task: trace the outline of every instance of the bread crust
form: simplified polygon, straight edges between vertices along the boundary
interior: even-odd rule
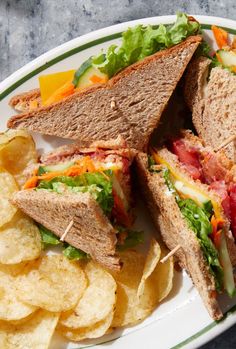
[[[150,136],[157,124],[165,107],[185,69],[202,38],[198,35],[188,38],[182,43],[171,48],[157,53],[125,69],[111,79],[105,84],[96,85],[76,93],[59,102],[46,107],[42,107],[13,117],[8,121],[8,128],[23,128],[42,133],[60,136],[64,138],[79,139],[81,145],[86,146],[96,140],[116,138],[119,134],[126,140],[129,146],[138,149],[144,149],[148,142]],[[111,109],[111,102],[114,98],[115,107]]]
[[[195,59],[190,63],[186,72],[184,93],[186,101],[192,112],[193,123],[199,135],[204,141],[208,145],[215,149],[217,149],[227,138],[236,134],[236,124],[235,120],[236,106],[236,76],[225,69],[218,67],[213,68],[211,71],[207,82],[206,77],[208,70],[211,61],[205,57],[200,57]],[[235,143],[231,142],[225,149],[227,156],[235,162],[236,158],[236,152]]]
[[[116,253],[116,232],[106,216],[103,213],[97,202],[93,199],[89,193],[63,194],[63,195],[45,190],[22,190],[13,195],[12,202],[20,208],[24,212],[36,221],[55,233],[59,238],[63,235],[69,223],[73,220],[73,226],[65,237],[65,241],[75,247],[80,249],[88,254],[99,263],[105,267],[114,270],[120,270],[120,264],[118,255]]]
[[[208,266],[199,244],[194,233],[189,228],[182,216],[178,206],[173,196],[168,194],[167,187],[162,176],[157,173],[150,173],[148,170],[148,160],[147,155],[143,153],[139,153],[136,157],[135,163],[140,187],[150,211],[155,224],[160,231],[164,241],[169,249],[172,249],[178,245],[182,247],[176,252],[176,256],[180,262],[181,266],[185,268],[199,292],[211,317],[218,321],[223,316],[218,303],[212,292],[215,290],[215,284],[213,276],[210,274]]]

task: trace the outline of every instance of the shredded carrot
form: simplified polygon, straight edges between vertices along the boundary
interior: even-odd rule
[[[70,95],[74,93],[75,89],[75,87],[73,83],[72,82],[68,82],[66,83],[55,91],[45,102],[44,105],[46,106],[59,101]]]
[[[212,25],[211,28],[213,32],[214,36],[218,46],[220,49],[228,45],[228,33],[224,30],[214,25]]]
[[[98,172],[102,174],[107,180],[111,179],[104,173],[102,169],[99,169],[95,167],[93,161],[90,156],[86,156],[81,159],[77,160],[74,165],[73,165],[66,170],[62,171],[57,171],[45,173],[37,176],[38,169],[33,172],[33,176],[25,183],[25,189],[37,187],[38,180],[50,180],[56,177],[61,176],[65,176],[74,177],[82,174],[88,172],[92,173],[93,172]]]
[[[60,176],[64,174],[63,172],[59,171],[55,172],[50,172],[43,174],[39,176],[38,177],[39,180],[50,180],[58,176]]]
[[[93,83],[106,83],[108,79],[104,78],[101,78],[101,77],[97,75],[94,75],[90,77],[89,80]]]
[[[220,247],[221,239],[222,227],[224,223],[224,220],[222,219],[218,219],[213,215],[211,219],[212,231],[212,239],[216,247],[218,248]]]
[[[231,69],[235,74],[236,72],[236,66],[232,66],[234,67],[231,67]]]
[[[32,177],[24,184],[23,189],[28,189],[35,188],[37,186],[38,180],[38,176],[34,176]]]

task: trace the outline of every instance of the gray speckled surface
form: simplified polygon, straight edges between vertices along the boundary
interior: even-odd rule
[[[158,15],[175,14],[177,10],[183,11],[194,14],[211,15],[236,19],[236,4],[235,0],[184,0],[168,1],[138,0],[39,0],[0,0],[0,81],[31,60],[50,49],[71,39],[90,31],[118,23],[130,20]],[[231,349],[236,348],[236,325],[223,334],[201,348],[202,349]]]

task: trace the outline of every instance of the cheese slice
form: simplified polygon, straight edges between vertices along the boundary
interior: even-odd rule
[[[215,217],[221,219],[221,208],[219,204],[209,196],[208,192],[203,190],[199,188],[197,184],[189,183],[183,176],[180,171],[177,170],[172,167],[166,160],[162,158],[154,151],[152,151],[152,155],[157,164],[162,164],[166,167],[167,167],[170,172],[172,177],[173,177],[173,183],[175,186],[178,192],[182,193],[185,196],[191,198],[195,201],[200,204],[203,204],[204,202],[211,201],[214,211],[214,213]]]

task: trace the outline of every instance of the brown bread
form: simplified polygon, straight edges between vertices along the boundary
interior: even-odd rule
[[[221,319],[223,315],[216,299],[214,296],[215,284],[213,276],[210,274],[208,266],[198,241],[193,231],[190,230],[186,222],[183,218],[173,195],[169,195],[167,187],[162,176],[158,173],[150,173],[148,169],[148,160],[147,155],[143,153],[139,153],[136,158],[136,168],[139,181],[139,185],[149,208],[155,224],[160,231],[164,241],[170,250],[179,245],[182,247],[175,253],[179,261],[181,266],[185,268],[199,292],[208,311],[211,317],[216,320]]]
[[[72,219],[74,223],[65,238],[65,241],[75,247],[80,249],[88,254],[99,263],[108,268],[115,270],[120,270],[119,258],[116,254],[116,233],[108,219],[103,213],[96,201],[88,193],[64,194],[63,195],[43,190],[23,190],[16,193],[12,200],[22,211],[47,228],[55,233],[58,237],[62,236]]]
[[[236,76],[225,69],[218,67],[212,69],[209,76],[208,81],[206,81],[210,60],[204,57],[200,57],[191,62],[187,70],[185,85],[185,96],[187,103],[192,111],[193,115],[193,122],[196,129],[201,138],[209,145],[216,149],[229,137],[236,135],[236,120],[235,116],[236,112]],[[224,148],[228,157],[235,162],[236,158],[236,151],[234,141]]]
[[[182,76],[190,60],[202,38],[198,36],[191,36],[180,44],[168,49],[159,52],[127,68],[104,84],[96,85],[75,94],[47,107],[43,107],[12,117],[8,123],[8,128],[23,128],[44,134],[60,136],[60,137],[78,140],[82,146],[86,146],[96,140],[107,140],[115,138],[120,135],[125,139],[130,147],[143,150],[146,146],[153,131],[157,126],[162,113],[166,106],[178,82]]]

